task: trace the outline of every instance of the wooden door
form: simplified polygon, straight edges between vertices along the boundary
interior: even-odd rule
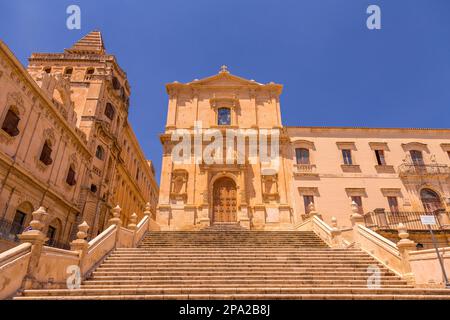
[[[221,178],[215,182],[213,190],[213,223],[228,222],[236,222],[237,201],[236,200],[236,186],[233,180],[229,178]]]

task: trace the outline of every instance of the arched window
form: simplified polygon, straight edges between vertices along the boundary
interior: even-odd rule
[[[231,125],[231,112],[229,108],[219,108],[218,111],[218,125]]]
[[[86,71],[86,75],[93,75],[95,71],[95,69],[93,68],[88,68]]]
[[[11,108],[8,110],[2,125],[2,130],[12,137],[13,137],[17,136],[20,132],[19,131],[18,126],[20,119],[17,112],[16,112]]]
[[[444,209],[442,203],[440,196],[437,193],[430,189],[425,188],[421,190],[420,195],[423,206],[425,211],[428,212],[433,212],[440,209]]]
[[[71,186],[73,186],[75,185],[77,181],[76,180],[76,173],[73,167],[74,166],[70,166],[68,172],[66,180],[66,183]]]
[[[297,148],[295,149],[296,153],[296,158],[297,164],[310,164],[310,157],[309,150],[305,148]]]
[[[52,153],[51,142],[47,140],[44,144],[41,152],[40,159],[41,162],[48,166],[52,164],[52,160],[51,155]]]
[[[104,158],[104,151],[103,147],[99,145],[100,146],[97,146],[96,152],[96,156],[99,160],[103,160]]]
[[[51,69],[53,68],[49,67],[46,67],[42,70],[46,73],[49,74],[51,73]]]
[[[115,110],[111,103],[107,103],[106,105],[104,114],[111,120],[112,120],[114,119],[115,111]]]

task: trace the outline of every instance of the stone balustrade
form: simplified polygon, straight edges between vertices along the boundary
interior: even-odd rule
[[[109,227],[88,243],[86,239],[89,226],[85,221],[78,226],[77,239],[72,241],[70,250],[56,249],[45,245],[47,238],[43,231],[47,221],[48,214],[45,208],[41,207],[33,213],[33,219],[23,233],[18,236],[22,244],[0,254],[0,299],[5,299],[17,293],[19,289],[62,288],[68,287],[72,275],[76,275],[81,278],[73,283],[79,283],[89,275],[115,248],[125,248],[136,247],[152,227],[150,205],[147,203],[144,217],[137,224],[137,216],[134,212],[130,217],[130,222],[126,228],[121,225],[121,215],[122,209],[118,206],[111,210],[112,217],[109,221]]]
[[[309,216],[302,222],[296,225],[296,229],[300,231],[313,231],[325,242],[331,247],[340,248],[347,248],[351,246],[358,248],[364,251],[395,273],[400,276],[410,284],[420,287],[444,287],[444,283],[438,259],[435,250],[426,250],[416,251],[416,243],[410,239],[405,225],[401,223],[397,226],[397,229],[400,240],[396,243],[393,242],[365,226],[364,218],[359,212],[357,204],[352,201],[351,206],[352,210],[350,216],[352,223],[352,227],[348,229],[339,229],[336,218],[332,218],[330,226],[321,219],[321,215],[316,211],[314,205],[310,204]],[[449,274],[450,272],[450,247],[438,249],[444,261],[444,266]]]

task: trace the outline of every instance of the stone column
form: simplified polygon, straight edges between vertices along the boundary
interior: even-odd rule
[[[401,270],[403,278],[410,284],[415,284],[415,276],[412,272],[410,263],[409,258],[409,252],[415,250],[416,246],[415,242],[409,239],[409,234],[406,227],[401,223],[400,223],[397,228],[399,236],[401,240],[397,244],[398,250],[399,250],[402,262],[402,270]]]
[[[87,270],[84,270],[85,259],[88,249],[89,245],[87,241],[86,240],[88,234],[87,233],[89,226],[85,220],[82,224],[78,225],[77,239],[71,242],[70,245],[72,251],[78,251],[79,255],[79,265],[81,273],[81,276],[83,276]]]
[[[44,244],[48,239],[43,232],[48,215],[44,207],[40,207],[40,208],[32,213],[33,219],[30,223],[30,226],[22,234],[18,235],[21,243],[31,243],[31,254],[30,259],[28,264],[27,273],[23,281],[22,287],[25,289],[30,289],[38,286],[36,278],[36,273],[38,268],[41,255]]]

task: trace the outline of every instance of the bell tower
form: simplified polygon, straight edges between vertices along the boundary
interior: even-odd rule
[[[101,31],[92,31],[74,44],[71,48],[65,49],[63,53],[33,53],[29,59],[28,71],[35,80],[41,78],[43,74],[66,79],[70,87],[70,97],[73,103],[73,110],[76,116],[76,127],[86,135],[88,146],[93,156],[92,165],[89,173],[84,178],[80,201],[83,205],[82,216],[78,217],[79,221],[85,220],[91,226],[91,234],[95,235],[104,228],[107,220],[109,209],[116,205],[111,202],[114,188],[114,175],[116,164],[121,160],[121,138],[123,129],[127,123],[130,91],[126,73],[119,66],[114,55],[110,55],[106,52]]]

